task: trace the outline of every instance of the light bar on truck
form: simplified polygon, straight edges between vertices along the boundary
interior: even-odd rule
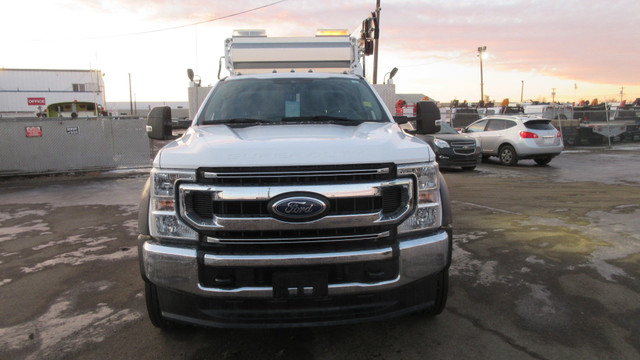
[[[335,36],[348,36],[351,34],[347,31],[349,30],[341,29],[320,29],[316,31],[316,37]]]
[[[235,37],[267,37],[266,30],[262,29],[238,29],[233,31],[232,36]]]

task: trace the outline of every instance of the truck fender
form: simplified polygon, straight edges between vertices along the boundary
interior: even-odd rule
[[[453,223],[452,215],[451,202],[448,187],[444,177],[440,171],[438,171],[438,177],[440,185],[440,195],[442,207],[442,229],[448,233],[449,241],[449,252],[447,258],[447,269],[450,265],[452,260],[453,238],[453,230],[452,221]]]
[[[145,241],[151,238],[150,235],[149,220],[150,198],[150,177],[146,182],[144,186],[139,204],[138,217],[138,228],[139,234],[137,243],[138,251],[138,262],[140,269],[140,273],[144,281],[148,282],[142,260],[142,247]]]
[[[146,182],[144,186],[139,204],[138,217],[138,230],[140,234],[145,235],[150,235],[149,226],[149,222],[148,218],[150,202],[150,177]]]
[[[445,179],[441,172],[438,172],[438,177],[440,185],[440,194],[442,205],[442,227],[450,227],[452,224],[452,214],[450,197],[448,187],[446,183]]]

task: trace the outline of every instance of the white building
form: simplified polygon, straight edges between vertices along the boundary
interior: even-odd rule
[[[58,70],[36,69],[8,69],[0,68],[0,117],[19,116],[33,116],[37,113],[44,111],[48,105],[63,102],[90,102],[105,106],[104,82],[101,70]]]

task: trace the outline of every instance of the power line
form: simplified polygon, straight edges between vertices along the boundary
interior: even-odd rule
[[[166,31],[174,30],[187,27],[200,25],[201,24],[212,22],[229,18],[270,7],[286,1],[288,0],[280,0],[268,4],[235,13],[214,18],[193,23],[171,27],[145,31],[124,34],[104,36],[96,37],[84,38],[84,40],[95,39],[115,38],[122,37],[142,35]]]

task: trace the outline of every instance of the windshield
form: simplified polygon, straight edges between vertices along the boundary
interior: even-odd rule
[[[439,125],[441,125],[440,131],[437,133],[442,134],[457,134],[458,132],[447,124],[443,122]]]
[[[550,124],[551,120],[546,119],[542,119],[540,120],[534,120],[526,121],[524,124],[526,128],[537,130],[552,130],[556,128],[554,126]]]
[[[206,102],[198,120],[198,124],[246,124],[296,122],[337,122],[358,124],[365,121],[389,121],[385,112],[371,89],[364,80],[355,78],[336,78],[279,78],[275,79],[251,78],[220,82]]]

